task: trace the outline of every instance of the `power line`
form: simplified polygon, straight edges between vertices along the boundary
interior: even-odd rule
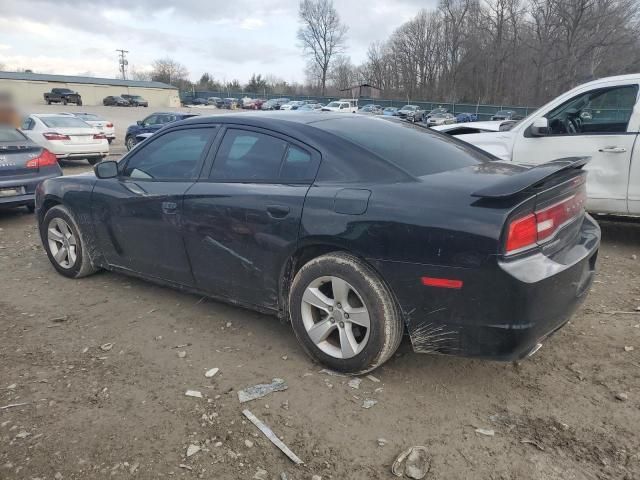
[[[126,81],[126,69],[128,65],[128,62],[126,58],[126,53],[129,53],[129,51],[122,49],[116,49],[116,51],[120,53],[120,57],[119,61],[120,69],[122,75],[122,79]]]

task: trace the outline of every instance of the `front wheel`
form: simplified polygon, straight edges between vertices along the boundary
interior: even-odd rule
[[[61,205],[56,205],[46,212],[41,227],[41,237],[49,259],[56,270],[61,274],[70,278],[80,278],[94,273],[98,270],[91,263],[84,238],[75,219],[69,210]]]
[[[125,141],[125,145],[128,151],[129,151],[134,148],[137,142],[136,141],[135,137],[134,137],[131,136],[127,137]]]
[[[310,261],[299,270],[293,281],[289,298],[289,308],[293,329],[302,346],[310,356],[334,370],[350,374],[361,374],[373,370],[388,360],[398,348],[402,337],[403,329],[401,317],[391,292],[375,271],[355,256],[342,252],[335,252],[318,257]]]
[[[63,105],[67,105],[68,103],[67,99],[63,99],[62,102]]]

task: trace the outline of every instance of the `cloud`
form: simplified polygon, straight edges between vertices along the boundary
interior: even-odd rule
[[[0,55],[6,65],[30,63],[35,70],[65,73],[92,71],[100,75],[112,76],[117,69],[116,47],[129,50],[129,62],[133,65],[150,65],[154,59],[169,56],[185,65],[195,80],[204,72],[222,72],[225,77],[247,80],[251,73],[274,73],[291,81],[304,79],[304,60],[295,40],[298,27],[298,0],[237,0],[231,1],[191,0],[135,0],[2,0],[0,29],[3,33]],[[423,8],[434,6],[438,0],[333,0],[344,23],[349,27],[347,53],[356,64],[365,60],[367,46],[374,41],[385,40],[392,31]],[[46,60],[51,51],[64,51],[54,63]],[[9,62],[7,55],[9,47],[14,60]]]
[[[264,26],[264,22],[262,19],[258,18],[253,18],[249,17],[242,20],[239,26],[243,29],[248,30],[253,30],[261,27]]]

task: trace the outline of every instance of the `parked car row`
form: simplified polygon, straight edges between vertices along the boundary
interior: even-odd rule
[[[128,106],[137,107],[141,106],[144,107],[148,107],[148,101],[138,95],[123,94],[119,96],[108,96],[103,99],[103,106],[117,106],[130,107]]]

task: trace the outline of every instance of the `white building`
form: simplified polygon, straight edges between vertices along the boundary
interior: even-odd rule
[[[79,93],[82,97],[83,105],[102,105],[103,98],[107,96],[118,96],[123,94],[140,95],[149,102],[149,107],[180,107],[180,101],[178,89],[170,85],[159,82],[113,79],[89,77],[43,74],[20,72],[0,72],[0,92],[9,93],[17,105],[31,105],[44,104],[44,93],[50,92],[52,88],[68,88]]]

